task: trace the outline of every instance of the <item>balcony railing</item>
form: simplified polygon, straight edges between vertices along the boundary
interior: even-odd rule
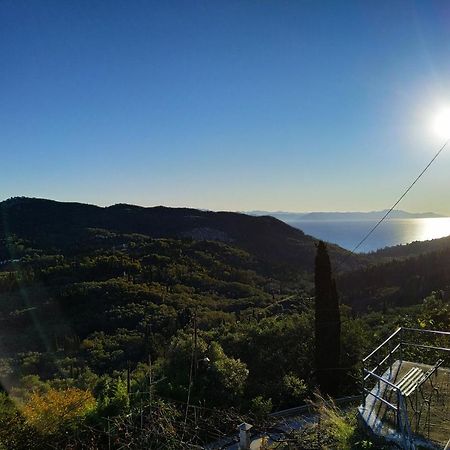
[[[406,397],[393,372],[394,368],[394,362],[398,361],[398,366],[404,361],[430,365],[432,374],[440,365],[450,366],[450,332],[400,327],[381,344],[363,359],[362,380],[362,404],[365,408],[367,396],[373,396],[389,410],[393,411],[395,417],[397,432],[404,436],[405,448],[415,448],[412,439],[411,428],[406,405]],[[410,388],[411,392],[430,378],[430,370],[423,377],[415,381],[416,385]],[[385,396],[384,392],[389,391],[393,395]]]

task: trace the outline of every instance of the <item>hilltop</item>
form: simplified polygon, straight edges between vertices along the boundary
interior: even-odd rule
[[[315,238],[273,217],[267,216],[257,217],[235,212],[216,212],[185,208],[170,208],[162,206],[146,207],[124,204],[102,207],[79,203],[59,202],[51,200],[21,197],[7,200],[0,203],[0,238],[12,234],[37,246],[47,249],[57,249],[73,253],[89,236],[89,230],[100,229],[118,233],[137,233],[153,238],[166,238],[220,241],[247,251],[263,262],[277,266],[291,266],[300,271],[312,272],[315,250]],[[336,245],[329,245],[330,257],[338,264],[345,260],[345,267],[355,267],[359,258]]]
[[[170,251],[168,255],[184,251],[195,242],[216,242],[222,245],[212,245],[207,248],[211,259],[223,259],[223,253],[239,255],[227,264],[235,270],[253,270],[266,280],[263,284],[271,284],[270,279],[284,280],[287,285],[294,285],[301,280],[308,285],[312,280],[316,239],[272,216],[253,216],[240,213],[206,211],[187,208],[149,207],[121,204],[105,207],[79,203],[59,202],[51,200],[20,197],[0,202],[0,261],[22,257],[27,254],[63,255],[68,258],[88,257],[126,247],[125,253],[130,253],[129,245],[144,245],[148,247],[153,240],[170,239]],[[358,309],[364,309],[369,305],[380,309],[383,304],[398,305],[408,305],[416,303],[433,290],[446,289],[450,282],[446,270],[439,270],[447,265],[450,237],[387,248],[365,256],[353,255],[336,245],[328,244],[334,268],[343,272],[338,281],[343,301]],[[206,271],[211,264],[202,260]],[[14,239],[15,245],[11,245],[6,236]]]

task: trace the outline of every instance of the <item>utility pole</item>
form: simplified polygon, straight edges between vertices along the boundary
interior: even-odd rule
[[[196,306],[194,313],[193,322],[194,320],[193,326],[194,324],[194,379],[195,379],[197,375],[198,363],[198,338],[197,317],[197,308]]]
[[[107,420],[108,426],[108,450],[111,450],[111,435],[110,424],[110,420],[108,416],[108,422]]]
[[[130,369],[130,361],[128,361],[127,370],[127,393],[128,397],[130,397],[131,389]]]
[[[151,409],[152,401],[152,360],[150,352],[148,357],[149,363],[149,374],[148,372],[149,380],[149,399],[150,407]]]

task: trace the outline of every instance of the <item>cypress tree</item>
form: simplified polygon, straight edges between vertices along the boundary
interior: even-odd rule
[[[339,301],[335,282],[332,277],[330,260],[326,246],[324,242],[320,241],[317,246],[317,252],[315,260],[315,361],[317,382],[322,393],[330,395],[336,395],[338,391],[340,374],[339,366],[340,356],[340,338],[341,328],[339,306]]]

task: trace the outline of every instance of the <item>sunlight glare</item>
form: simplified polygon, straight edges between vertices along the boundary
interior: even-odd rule
[[[416,232],[417,236],[414,237],[414,240],[424,241],[429,240],[445,237],[450,235],[450,218],[446,217],[440,218],[430,218],[416,219],[416,222],[419,226]]]
[[[450,107],[442,108],[434,118],[432,124],[432,130],[435,135],[442,139],[450,139]]]

